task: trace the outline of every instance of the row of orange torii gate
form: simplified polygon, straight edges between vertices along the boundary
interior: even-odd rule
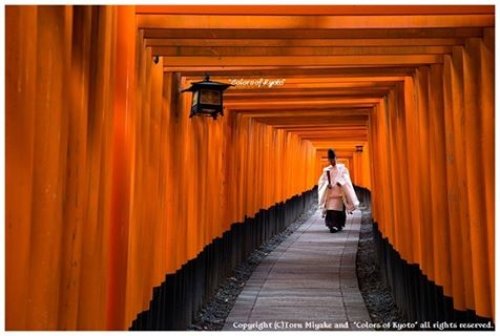
[[[11,330],[127,330],[140,312],[147,310],[155,287],[180,273],[186,263],[195,262],[238,223],[242,225],[259,214],[271,212],[284,223],[312,202],[314,188],[326,159],[326,150],[332,146],[351,172],[354,184],[371,192],[373,218],[384,243],[407,265],[415,270],[457,312],[464,312],[482,319],[494,319],[495,275],[494,260],[494,6],[117,6],[11,6],[6,6],[6,329]],[[194,81],[201,80],[207,71],[215,81],[270,79],[282,86],[235,85],[224,92],[224,116],[216,120],[189,116],[191,94],[179,93]]]

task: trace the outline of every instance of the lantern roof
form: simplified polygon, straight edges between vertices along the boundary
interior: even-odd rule
[[[204,81],[195,82],[191,82],[191,87],[188,88],[181,91],[181,92],[192,91],[196,91],[200,89],[213,89],[221,91],[227,90],[226,89],[231,86],[235,86],[233,84],[223,83],[221,82],[211,81],[209,75],[207,74],[206,73]]]

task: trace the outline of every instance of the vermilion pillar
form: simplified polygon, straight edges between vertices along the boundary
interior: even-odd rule
[[[129,323],[125,320],[126,284],[129,230],[131,175],[131,154],[132,121],[135,111],[134,93],[136,89],[135,82],[135,37],[136,32],[135,15],[135,10],[133,6],[118,6],[116,10],[116,38],[115,79],[113,97],[113,125],[112,154],[110,230],[108,238],[109,248],[109,260],[107,284],[107,329],[116,330],[121,330]]]

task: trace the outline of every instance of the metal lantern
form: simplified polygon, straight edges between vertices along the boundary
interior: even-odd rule
[[[355,148],[356,148],[356,152],[360,153],[363,152],[363,145],[356,145]]]
[[[224,83],[211,81],[208,74],[206,74],[204,81],[196,82],[192,82],[190,87],[180,92],[193,91],[191,108],[189,117],[197,115],[208,115],[216,119],[218,114],[223,115],[223,91],[234,85]]]

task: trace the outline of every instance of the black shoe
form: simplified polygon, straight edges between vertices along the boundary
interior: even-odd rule
[[[336,233],[340,230],[339,229],[335,227],[331,227],[329,228],[331,233]]]

